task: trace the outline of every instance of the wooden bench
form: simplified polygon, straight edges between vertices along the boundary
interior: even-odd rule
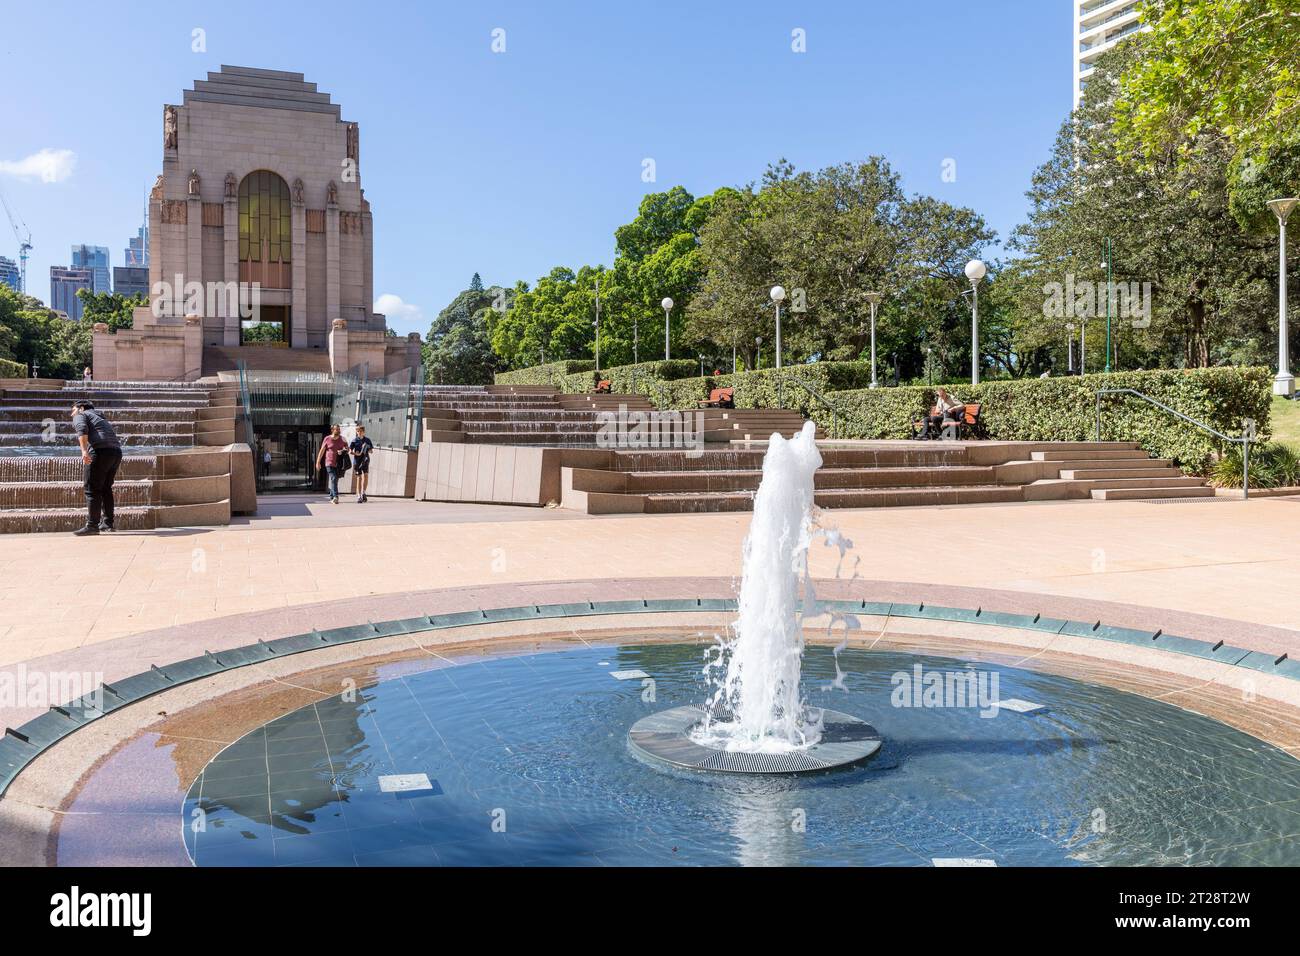
[[[982,405],[978,403],[968,403],[963,406],[961,418],[947,420],[941,425],[939,437],[945,440],[955,440],[964,437],[983,438],[985,434],[982,418]],[[928,417],[936,417],[940,414],[937,405],[931,407],[927,417],[913,415],[912,424],[913,439],[934,437],[929,434]]]
[[[728,387],[712,389],[708,400],[700,402],[698,407],[703,408],[734,408],[734,388]]]

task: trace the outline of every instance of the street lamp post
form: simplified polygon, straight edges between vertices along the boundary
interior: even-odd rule
[[[600,352],[599,335],[600,329],[599,325],[600,321],[600,289],[599,276],[597,276],[595,282],[595,320],[594,324],[595,330],[595,369],[598,375],[600,371]]]
[[[1279,272],[1279,347],[1278,372],[1274,381],[1273,394],[1290,397],[1295,392],[1295,381],[1289,369],[1289,358],[1287,300],[1286,224],[1289,216],[1300,202],[1297,198],[1270,200],[1267,204],[1277,217],[1279,223],[1280,237]]]
[[[763,340],[761,336],[755,336],[755,362],[754,367],[756,371],[761,366],[761,347]]]
[[[670,311],[674,305],[673,301],[670,297],[666,297],[660,301],[665,314],[665,361],[670,360],[670,341],[669,337],[670,329]]]
[[[639,364],[639,338],[638,321],[636,316],[634,313],[634,364]]]
[[[775,306],[775,326],[776,330],[775,347],[776,351],[775,368],[780,369],[782,365],[781,320],[780,308],[786,294],[783,286],[777,285],[770,290],[770,297]]]
[[[881,294],[877,292],[868,292],[863,296],[870,305],[871,315],[870,321],[871,351],[871,380],[869,388],[878,388],[877,369],[876,340],[876,309],[882,298]]]
[[[1073,323],[1067,323],[1067,372],[1072,375],[1075,371],[1074,366],[1073,334],[1075,327]]]
[[[964,272],[971,285],[973,296],[972,325],[972,373],[971,377],[972,385],[979,385],[980,364],[978,310],[978,286],[987,273],[987,267],[981,260],[973,259],[965,267]]]
[[[1112,339],[1112,246],[1110,237],[1105,237],[1103,249],[1107,280],[1106,285],[1106,359],[1104,369],[1106,373],[1111,373]]]

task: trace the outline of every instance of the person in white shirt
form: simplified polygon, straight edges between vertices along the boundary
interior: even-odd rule
[[[965,404],[952,397],[943,387],[938,387],[936,394],[935,408],[939,414],[927,416],[927,435],[936,434],[941,434],[943,426],[951,421],[961,422],[965,409]]]

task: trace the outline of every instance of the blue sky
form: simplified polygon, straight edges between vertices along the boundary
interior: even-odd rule
[[[223,63],[302,72],[361,126],[363,184],[375,214],[375,294],[397,295],[406,307],[389,313],[397,331],[419,331],[479,271],[486,283],[532,282],[555,266],[612,261],[614,228],[632,219],[642,194],[681,184],[697,195],[757,179],[767,163],[783,156],[804,169],[884,154],[902,175],[905,188],[976,208],[1004,239],[1025,213],[1024,191],[1071,105],[1071,16],[1069,0],[862,0],[837,2],[738,0],[473,3],[413,2],[177,2],[82,3],[6,1],[0,20],[0,187],[34,234],[28,286],[45,299],[50,265],[67,265],[74,242],[108,246],[115,266],[141,220],[142,196],[161,168],[161,106]],[[72,152],[54,163],[57,182],[22,174],[41,150]],[[0,255],[16,257],[16,239],[0,220]],[[807,53],[791,52],[791,32],[805,30]],[[505,30],[505,53],[492,53],[492,30]],[[643,159],[654,159],[657,182],[642,182]],[[206,52],[191,51],[193,29],[205,30]],[[956,160],[956,182],[941,179],[945,159]]]

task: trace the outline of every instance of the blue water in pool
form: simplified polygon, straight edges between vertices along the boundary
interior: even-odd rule
[[[896,707],[894,674],[964,671],[966,663],[951,659],[849,649],[839,655],[848,691],[823,689],[836,675],[830,649],[810,646],[803,671],[808,701],[870,720],[886,739],[880,755],[861,767],[801,777],[745,777],[670,773],[641,763],[627,751],[626,730],[647,712],[704,700],[701,644],[630,644],[499,658],[393,664],[373,686],[316,703],[265,725],[226,748],[193,783],[184,806],[185,843],[197,865],[933,865],[935,860],[974,860],[1006,865],[1152,864],[1293,865],[1300,863],[1300,760],[1213,720],[1117,690],[1006,667],[977,664],[977,674],[998,676],[998,697],[1047,705],[1034,715],[999,709],[988,719],[976,707]],[[611,671],[646,671],[653,681],[615,679]]]

